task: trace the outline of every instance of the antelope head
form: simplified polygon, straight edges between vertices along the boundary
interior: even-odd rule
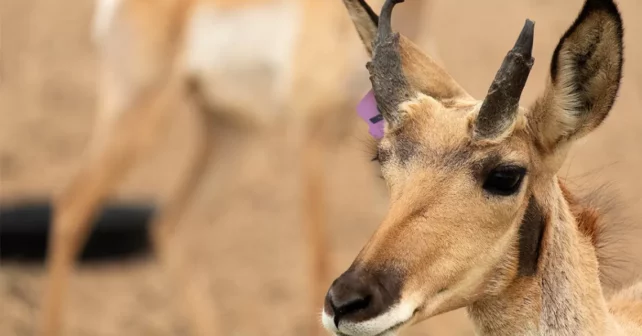
[[[520,107],[519,100],[534,61],[532,57],[534,22],[527,20],[512,49],[507,53],[483,101],[474,99],[443,69],[411,42],[391,30],[391,17],[394,6],[404,0],[386,0],[379,18],[362,0],[343,0],[372,60],[367,65],[378,107],[385,121],[384,137],[378,142],[378,156],[390,196],[390,206],[383,221],[347,271],[334,281],[326,296],[322,319],[325,328],[337,335],[363,336],[394,335],[401,328],[438,314],[466,306],[471,307],[489,297],[501,295],[514,281],[537,275],[548,209],[554,206],[552,200],[559,192],[556,176],[571,143],[599,126],[612,108],[620,83],[622,66],[622,23],[617,7],[611,0],[587,0],[578,18],[561,39],[552,57],[549,80],[542,96],[530,108]]]

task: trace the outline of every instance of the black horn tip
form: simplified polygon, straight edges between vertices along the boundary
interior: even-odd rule
[[[513,48],[513,52],[523,55],[527,57],[531,57],[533,48],[534,34],[534,28],[535,22],[529,19],[527,19],[521,32]]]
[[[406,0],[386,0],[382,8],[379,20],[379,35],[385,35],[391,34],[392,30],[391,23],[392,17],[392,13],[393,9],[396,4],[404,2]]]
[[[387,11],[391,11],[394,6],[399,3],[402,3],[406,0],[386,0],[383,7],[381,8],[385,8],[390,7],[390,9],[384,9]]]

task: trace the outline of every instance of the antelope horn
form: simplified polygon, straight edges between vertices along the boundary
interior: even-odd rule
[[[481,107],[475,123],[475,136],[479,138],[493,138],[502,134],[514,121],[518,111],[519,101],[534,62],[532,55],[534,32],[534,22],[527,19],[521,32],[512,50],[509,51],[495,77]]]
[[[409,99],[411,95],[411,90],[403,71],[402,62],[400,52],[400,37],[399,33],[393,33],[391,25],[392,10],[396,4],[405,0],[386,0],[380,15],[376,40],[374,41],[372,61],[367,64],[373,88],[374,95],[381,113],[388,122],[397,122],[397,112],[399,104]]]

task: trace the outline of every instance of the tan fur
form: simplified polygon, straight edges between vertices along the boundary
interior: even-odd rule
[[[76,256],[84,244],[90,229],[90,220],[102,202],[124,177],[138,159],[145,156],[161,137],[179,100],[186,98],[192,105],[191,111],[198,114],[197,150],[180,178],[177,189],[151,225],[156,254],[165,267],[182,302],[181,311],[185,312],[193,335],[220,335],[215,309],[209,299],[207,279],[196,269],[188,269],[179,250],[170,247],[173,232],[209,165],[215,134],[210,124],[221,118],[231,118],[233,124],[251,126],[256,132],[267,126],[258,119],[281,121],[280,116],[271,113],[283,110],[285,116],[301,115],[308,123],[301,156],[305,191],[303,203],[306,241],[309,248],[311,292],[315,297],[310,307],[311,334],[316,333],[316,308],[327,280],[328,256],[324,227],[323,154],[327,133],[318,124],[336,117],[347,103],[356,101],[368,87],[353,88],[356,75],[362,71],[363,53],[339,1],[295,0],[106,0],[105,7],[114,11],[98,12],[94,35],[98,50],[100,79],[95,133],[80,170],[56,201],[48,263],[48,275],[39,335],[56,336],[61,334],[68,283]],[[208,53],[222,50],[203,50],[206,63],[226,68],[225,62],[244,56],[258,57],[235,68],[241,72],[259,63],[271,66],[266,72],[255,71],[253,79],[236,81],[241,89],[231,92],[236,98],[225,100],[218,94],[239,76],[237,72],[223,76],[196,63],[194,68],[188,68],[188,60],[202,44],[190,44],[189,34],[216,35],[217,31],[207,31],[207,25],[201,32],[189,30],[198,14],[215,15],[230,28],[248,28],[250,33],[244,41],[232,33],[216,42],[231,48],[251,47],[252,34],[273,28],[270,18],[259,15],[266,8],[279,11],[293,8],[291,21],[293,32],[286,31],[290,26],[279,26],[276,32],[282,40],[276,55],[267,47],[258,50],[260,55],[234,55],[226,60]],[[234,21],[234,14],[241,17],[254,10],[261,22]],[[254,83],[269,83],[257,87],[264,90],[279,86],[281,95],[252,89]],[[409,13],[423,12],[420,2]],[[289,39],[292,35],[295,40],[290,49]],[[354,90],[346,95],[346,87]]]
[[[542,96],[532,108],[519,108],[515,124],[502,136],[478,141],[472,137],[472,127],[482,102],[473,99],[442,69],[421,52],[402,39],[400,52],[406,77],[416,95],[400,105],[396,112],[402,121],[393,128],[386,125],[385,134],[377,146],[383,175],[390,191],[390,208],[380,226],[354,261],[351,269],[385,271],[404,281],[397,304],[415,313],[400,326],[381,326],[376,330],[392,330],[390,334],[432,316],[466,306],[479,335],[642,335],[642,283],[618,294],[610,302],[604,297],[596,248],[599,241],[599,211],[581,203],[558,181],[557,174],[573,141],[598,127],[610,111],[620,80],[621,40],[618,34],[618,15],[594,1],[592,5],[598,7],[585,16],[561,44],[556,79],[551,78]],[[528,169],[521,188],[510,196],[493,195],[481,188],[488,173],[484,169],[504,164],[517,165]],[[521,272],[521,226],[535,227],[542,224],[541,241],[536,241],[539,253],[532,274]],[[367,31],[367,25],[357,19],[355,23],[359,31]],[[374,323],[375,319],[351,322],[356,325]],[[525,218],[528,208],[538,216]],[[350,334],[356,336],[375,336],[367,333]],[[587,62],[578,67],[577,59]],[[531,242],[538,237],[526,236]]]
[[[599,240],[599,226],[600,215],[597,209],[585,206],[576,198],[560,179],[559,185],[565,200],[568,204],[571,211],[577,223],[579,231],[589,238],[592,245],[597,247]]]

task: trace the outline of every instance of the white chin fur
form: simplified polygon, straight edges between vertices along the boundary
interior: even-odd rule
[[[383,314],[369,320],[356,323],[345,321],[341,321],[338,329],[334,324],[333,316],[328,315],[324,310],[322,314],[322,324],[327,330],[335,334],[354,336],[392,336],[397,333],[394,331],[389,331],[389,329],[398,327],[412,318],[414,311],[414,306],[408,303],[401,302],[391,308]]]

